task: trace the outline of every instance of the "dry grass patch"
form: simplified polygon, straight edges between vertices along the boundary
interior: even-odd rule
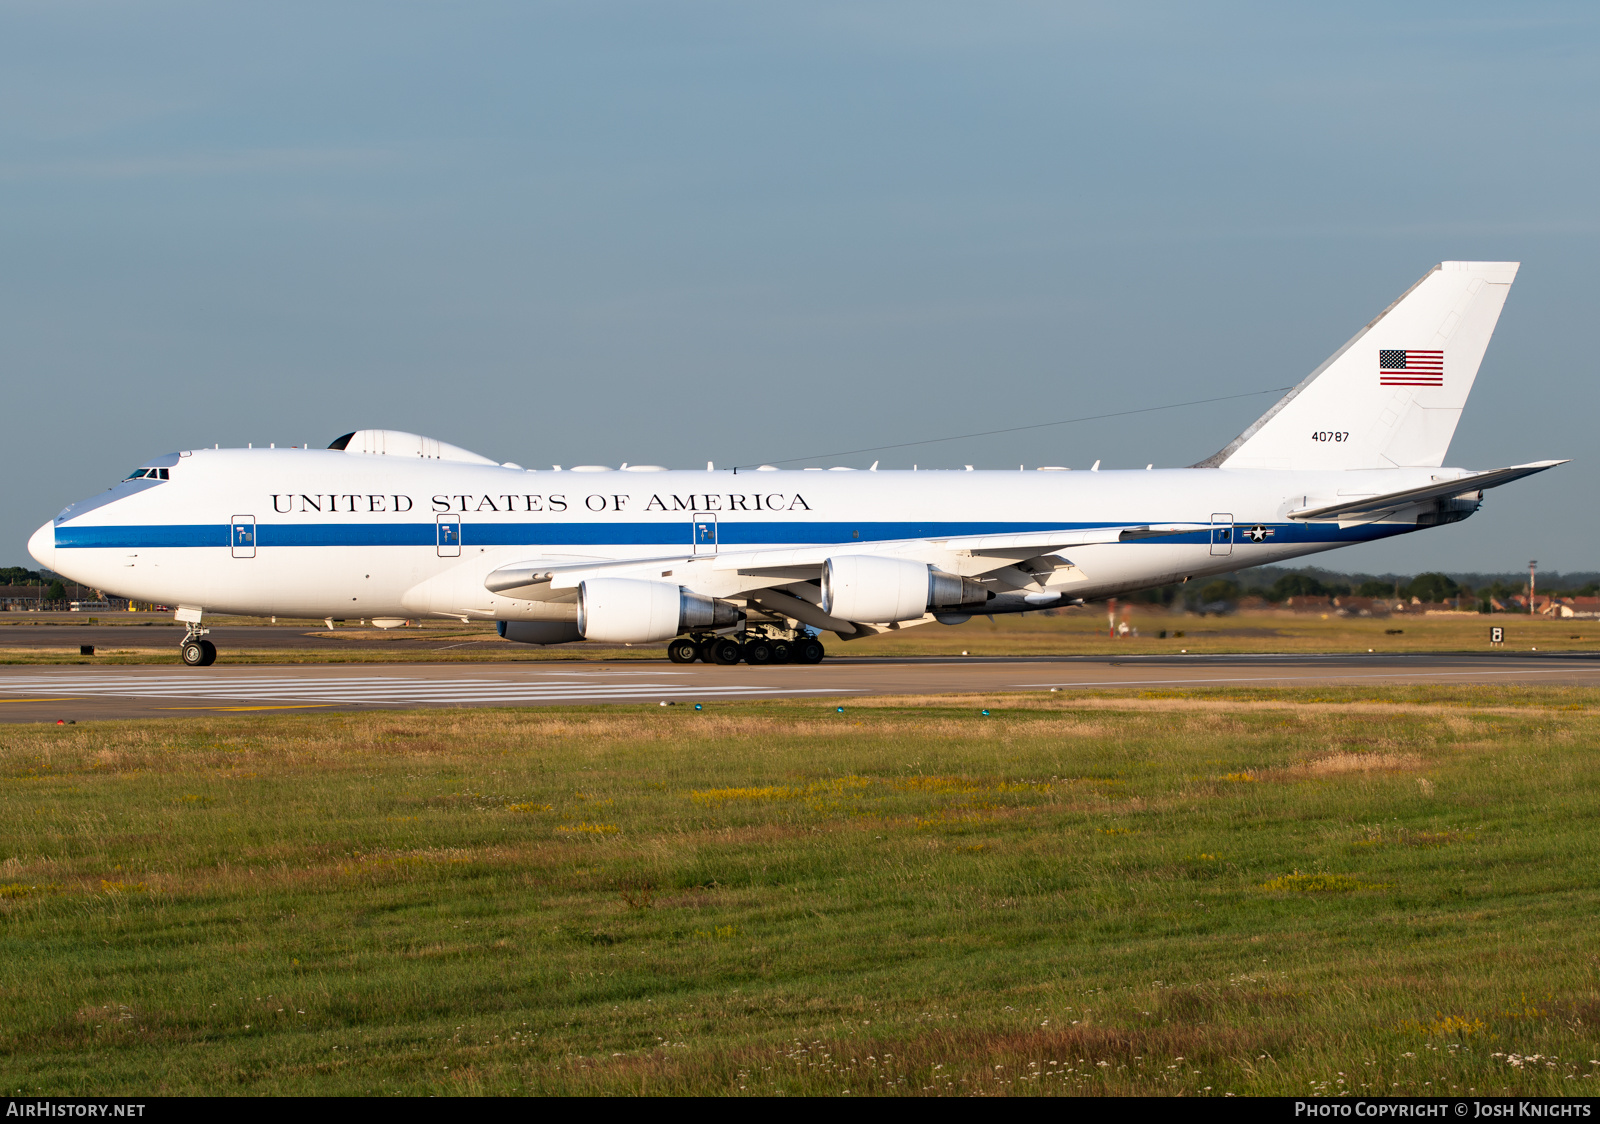
[[[1424,761],[1417,755],[1391,752],[1353,752],[1341,751],[1317,758],[1281,771],[1288,776],[1330,776],[1352,773],[1393,772],[1409,771],[1423,767]]]

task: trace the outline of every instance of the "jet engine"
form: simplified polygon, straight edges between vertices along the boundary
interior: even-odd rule
[[[980,583],[937,570],[931,565],[917,561],[873,555],[847,555],[828,559],[823,569],[821,609],[829,615],[846,620],[867,623],[887,623],[921,618],[926,612],[980,606],[994,595]]]
[[[597,578],[580,583],[577,627],[585,639],[626,643],[647,642],[672,638],[692,629],[717,628],[734,624],[738,618],[738,610],[729,603],[691,592],[678,585],[627,578]]]

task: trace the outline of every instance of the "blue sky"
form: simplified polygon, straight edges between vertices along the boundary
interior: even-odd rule
[[[1587,337],[1597,299],[1598,9],[1580,4],[579,4],[84,4],[0,2],[0,353],[8,408],[0,514],[15,563],[37,524],[155,453],[216,443],[322,444],[358,426],[412,429],[518,463],[753,463],[1292,385],[1441,258],[1524,261],[1448,461],[1485,468],[1553,455],[1575,463],[1498,492],[1465,524],[1317,559],[1348,570],[1600,568],[1590,447],[1599,403]],[[883,466],[1185,465],[1216,451],[1271,402],[1263,398],[888,452]]]

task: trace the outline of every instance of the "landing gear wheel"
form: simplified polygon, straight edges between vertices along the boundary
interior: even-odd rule
[[[725,638],[712,643],[709,647],[712,662],[722,665],[735,665],[739,663],[744,653],[742,647],[736,641]]]
[[[765,639],[759,638],[746,643],[744,651],[744,656],[747,663],[753,666],[760,666],[774,662],[774,656],[773,645]]]
[[[817,664],[821,662],[825,654],[824,646],[818,641],[814,639],[799,641],[795,646],[794,655],[796,661],[807,664]]]
[[[669,659],[674,663],[685,664],[694,662],[701,655],[700,646],[693,639],[679,638],[670,643],[667,650]]]
[[[790,662],[793,655],[790,643],[783,640],[772,641],[772,662],[782,664]]]
[[[208,640],[188,640],[182,646],[180,652],[182,661],[186,666],[195,667],[208,666],[215,662],[217,652],[215,646]]]

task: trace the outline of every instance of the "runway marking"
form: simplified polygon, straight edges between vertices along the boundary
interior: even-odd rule
[[[543,680],[470,678],[437,680],[397,676],[301,676],[244,674],[201,678],[190,675],[81,674],[0,679],[0,692],[35,691],[53,686],[77,691],[83,696],[165,699],[210,699],[262,703],[403,705],[432,704],[512,704],[522,702],[587,701],[600,702],[633,698],[689,698],[859,693],[856,689],[832,687],[782,688],[740,684],[699,686],[658,680],[661,676],[687,674],[667,672],[624,681],[591,673],[566,673]],[[572,683],[578,675],[587,675],[591,682]],[[167,708],[160,709],[221,709],[212,707]]]
[[[1064,682],[1013,684],[1017,688],[1060,687],[1126,686],[1243,682],[1279,682],[1289,680],[1368,679],[1376,678],[1393,679],[1424,676],[1439,677],[1481,675],[1484,671],[1434,671],[1424,670],[1408,671],[1398,670],[1384,673],[1284,675],[1167,679],[1129,679],[1102,681]],[[1563,668],[1507,670],[1490,669],[1493,674],[1510,675],[1569,674],[1571,669]]]
[[[234,712],[321,708],[330,704],[295,704],[273,705],[238,706],[200,707],[161,707],[152,709],[168,711],[213,711]]]
[[[50,703],[99,698],[125,698],[177,704],[151,708],[169,711],[244,711],[352,706],[508,706],[559,703],[593,703],[897,693],[896,689],[820,684],[812,687],[764,686],[757,682],[710,684],[689,671],[646,668],[566,671],[517,670],[494,678],[480,673],[445,680],[404,674],[293,674],[279,670],[234,670],[202,674],[180,669],[153,673],[105,668],[0,676],[0,702]],[[1245,683],[1340,682],[1381,680],[1406,682],[1572,675],[1577,667],[1564,661],[1560,667],[1386,667],[1365,672],[1299,666],[1278,671],[1257,665],[1247,668],[1252,674],[1147,678],[1131,668],[1116,680],[1061,680],[976,686],[975,690],[1034,690],[1053,686],[1067,689],[1221,685]],[[40,695],[58,689],[77,691],[75,696]],[[1587,682],[1600,666],[1590,666],[1581,678]]]

